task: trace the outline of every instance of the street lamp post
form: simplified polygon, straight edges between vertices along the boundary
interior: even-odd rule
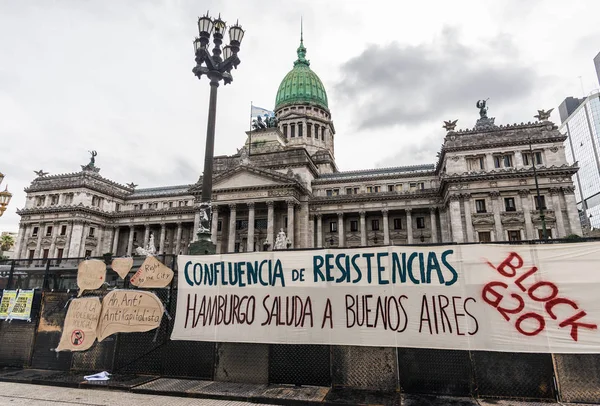
[[[229,44],[221,48],[225,31],[227,26],[220,16],[214,19],[206,15],[198,18],[199,36],[193,41],[196,65],[191,71],[200,79],[205,76],[209,79],[210,89],[206,144],[201,199],[200,227],[197,231],[198,240],[203,245],[193,250],[199,253],[210,253],[211,249],[214,250],[214,244],[210,250],[205,249],[211,237],[211,211],[213,161],[216,114],[217,90],[221,80],[226,85],[232,82],[231,70],[241,64],[238,55],[244,34],[242,27],[237,23],[229,27]],[[212,35],[214,47],[209,51],[211,34]]]
[[[540,218],[542,224],[542,228],[543,240],[547,240],[548,236],[547,235],[547,231],[544,210],[544,206],[541,201],[540,191],[538,179],[537,172],[535,164],[535,158],[532,147],[532,142],[531,137],[528,138],[529,144],[530,156],[532,163],[532,168],[533,170],[536,189],[537,201]]]
[[[6,185],[5,191],[0,192],[0,217],[2,216],[11,200],[12,196],[12,195],[8,190]],[[1,184],[4,178],[4,174],[0,173],[0,184]]]

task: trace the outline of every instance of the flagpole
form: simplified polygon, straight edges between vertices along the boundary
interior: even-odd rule
[[[251,152],[251,141],[252,123],[252,110],[253,102],[251,101],[250,117],[249,134],[249,141],[248,156],[250,156]]]

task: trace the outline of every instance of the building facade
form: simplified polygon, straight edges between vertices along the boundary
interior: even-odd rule
[[[577,163],[580,169],[574,177],[577,206],[581,216],[582,224],[595,228],[600,228],[600,97],[600,93],[593,93],[582,101],[580,105],[563,121],[560,130],[567,138],[565,142],[567,161],[573,163]]]
[[[549,236],[556,238],[581,233],[572,178],[578,168],[565,160],[565,137],[551,121],[496,126],[482,109],[474,129],[456,131],[449,125],[436,163],[341,172],[335,162],[335,132],[325,88],[306,58],[306,50],[301,42],[293,68],[282,81],[276,96],[275,112],[277,127],[248,132],[248,141],[234,155],[214,157],[212,237],[219,253],[272,250],[276,236],[282,230],[286,233],[290,248],[349,247],[450,242],[484,242],[540,238],[542,226],[537,204],[544,206]],[[93,158],[77,173],[38,176],[26,190],[26,206],[18,211],[21,217],[15,256],[25,258],[97,256],[109,252],[117,255],[131,255],[137,246],[147,246],[153,234],[158,253],[186,253],[199,225],[202,178],[195,184],[141,189],[132,184],[122,185],[101,176]],[[533,163],[536,167],[541,197],[537,200]]]

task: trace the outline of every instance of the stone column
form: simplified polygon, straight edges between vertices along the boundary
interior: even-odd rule
[[[34,256],[34,258],[40,258],[40,254],[41,244],[42,237],[45,232],[44,227],[45,229],[45,225],[44,223],[40,223],[38,227],[38,233],[36,246]]]
[[[322,248],[323,246],[323,241],[322,222],[322,217],[321,213],[316,215],[317,223],[317,242],[316,247],[318,248]]]
[[[566,237],[566,232],[562,210],[560,202],[559,188],[550,188],[549,192],[551,196],[552,202],[552,206],[555,213],[556,219],[557,230],[556,231],[556,238],[562,238]]]
[[[440,208],[439,215],[440,213],[440,220],[441,238],[440,242],[446,242],[450,241],[450,237],[448,227],[448,223],[447,216],[448,218],[448,213],[446,208]]]
[[[365,247],[367,244],[366,223],[366,212],[363,210],[359,212],[360,216],[360,222],[361,242],[361,246]]]
[[[25,234],[25,230],[26,226],[21,222],[19,225],[19,230],[17,236],[17,241],[16,241],[14,249],[15,257],[17,259],[21,258],[20,252],[23,245],[23,241]]]
[[[131,256],[132,254],[133,246],[134,230],[134,226],[130,224],[129,229],[128,243],[127,250],[127,255]]]
[[[74,231],[75,222],[70,220],[67,233],[67,242],[65,246],[65,252],[63,253],[65,257],[70,257],[73,231]]]
[[[455,242],[460,243],[464,242],[464,236],[460,206],[459,195],[452,195],[449,197],[450,201],[450,217],[452,232],[452,241]]]
[[[118,251],[119,235],[120,229],[118,226],[114,226],[113,229],[113,242],[112,246],[111,251],[115,256],[118,255]]]
[[[216,245],[218,240],[218,222],[219,206],[212,206],[211,221],[211,239],[212,243]]]
[[[570,229],[570,234],[574,234],[582,236],[581,222],[580,222],[574,194],[574,188],[570,186],[568,187],[563,187],[562,190],[564,195],[568,217]]]
[[[165,250],[166,225],[165,223],[161,223],[160,241],[159,244],[159,254],[163,254]]]
[[[390,244],[389,233],[389,224],[388,209],[383,209],[382,211],[383,219],[383,223],[384,241],[384,245],[388,245]]]
[[[315,214],[313,213],[309,213],[309,221],[308,225],[307,230],[308,243],[307,248],[314,248],[316,247],[315,240],[315,230],[314,226],[315,224]]]
[[[274,202],[272,201],[267,201],[268,210],[267,225],[267,236],[266,238],[269,244],[269,250],[273,250],[274,248]]]
[[[194,242],[198,240],[198,238],[197,233],[200,226],[200,213],[199,211],[195,213],[194,218],[193,233],[192,238],[192,242]]]
[[[97,227],[97,234],[96,238],[97,240],[97,244],[95,248],[95,254],[93,251],[92,255],[94,255],[98,256],[104,253],[103,251],[102,253],[102,246],[104,239],[104,228],[99,225]]]
[[[521,198],[521,202],[522,210],[524,215],[525,223],[525,230],[526,234],[525,239],[529,240],[538,239],[538,236],[534,229],[532,221],[532,215],[531,211],[532,209],[530,197],[530,191],[527,189],[523,189],[518,192]]]
[[[470,205],[471,198],[471,194],[467,193],[462,195],[463,199],[464,208],[465,214],[466,232],[467,242],[471,242],[475,241],[474,236],[474,231],[472,221],[471,203]]]
[[[407,244],[413,244],[413,229],[412,214],[412,210],[410,209],[406,209],[406,217],[407,237]]]
[[[56,241],[56,235],[58,226],[57,223],[52,223],[52,227],[51,239],[51,243],[49,251],[49,258],[54,258],[56,257],[55,253]]]
[[[173,254],[178,255],[181,249],[181,245],[182,227],[182,222],[177,222],[177,232],[176,236],[175,253]]]
[[[147,247],[149,243],[150,233],[150,224],[145,224],[145,230],[144,234],[143,247],[145,248]]]
[[[247,252],[253,252],[255,249],[254,241],[255,237],[255,205],[252,201],[246,205],[248,205],[248,224],[247,247]]]
[[[338,219],[338,247],[341,247],[345,246],[344,223],[344,219],[342,211],[337,213]]]
[[[502,209],[500,203],[500,193],[497,191],[491,191],[490,196],[492,201],[494,221],[495,231],[495,241],[503,241],[507,239],[503,234],[503,229],[501,221],[501,213]]]
[[[80,243],[80,250],[78,256],[80,257],[84,257],[85,255],[86,247],[85,243],[87,236],[89,232],[89,227],[90,227],[89,223],[85,222],[83,225],[82,233]]]
[[[437,229],[436,208],[434,207],[430,207],[430,215],[431,229],[432,243],[437,243],[438,241]]]
[[[288,201],[287,214],[288,218],[287,223],[287,237],[291,243],[291,248],[294,248],[294,234],[295,230],[294,223],[294,213],[295,203],[292,201]]]
[[[229,207],[230,207],[229,226],[228,233],[229,231],[228,240],[228,248],[227,252],[232,254],[235,250],[236,223],[236,204],[230,204]]]
[[[486,169],[488,171],[490,171],[495,169],[494,159],[493,158],[493,154],[491,153],[487,153],[486,155],[485,153]]]

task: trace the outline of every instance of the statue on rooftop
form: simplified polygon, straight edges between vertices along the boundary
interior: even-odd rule
[[[83,165],[81,166],[83,171],[89,171],[96,172],[96,173],[100,171],[100,168],[96,167],[95,164],[95,157],[97,156],[97,152],[95,150],[93,151],[88,151],[91,155],[90,161],[87,165]]]
[[[487,115],[488,107],[487,109],[486,103],[489,98],[485,100],[478,100],[476,104],[476,107],[480,109],[479,114],[480,114],[480,118],[488,118]]]
[[[452,120],[446,121],[444,121],[444,123],[443,128],[449,132],[453,131],[455,130],[458,119],[457,120],[451,121]]]
[[[48,172],[44,172],[43,170],[35,171],[34,169],[34,173],[39,177],[42,177],[48,175]]]
[[[547,111],[543,110],[536,110],[538,111],[538,115],[535,115],[534,118],[537,118],[539,122],[548,121],[554,108],[551,109]]]

